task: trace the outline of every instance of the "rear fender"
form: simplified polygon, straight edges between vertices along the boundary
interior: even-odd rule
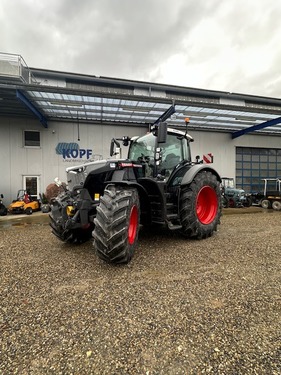
[[[213,173],[217,178],[219,182],[221,182],[221,178],[216,170],[203,164],[195,164],[191,166],[191,167],[185,174],[181,182],[181,185],[186,185],[190,184],[198,173],[202,171],[205,171]]]

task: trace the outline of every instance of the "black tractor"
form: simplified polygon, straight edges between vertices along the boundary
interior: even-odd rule
[[[67,189],[53,201],[50,215],[52,231],[60,240],[73,243],[80,243],[94,237],[94,247],[98,256],[105,261],[111,263],[128,263],[132,258],[137,242],[140,225],[147,227],[154,225],[160,225],[177,232],[188,238],[202,239],[212,236],[220,222],[221,208],[220,175],[208,164],[203,164],[197,159],[196,163],[191,161],[190,144],[193,140],[187,132],[167,128],[167,123],[161,122],[153,127],[151,132],[141,137],[112,139],[110,151],[111,158],[107,160],[100,160],[73,167],[67,168]],[[129,148],[127,158],[120,158],[120,141]]]

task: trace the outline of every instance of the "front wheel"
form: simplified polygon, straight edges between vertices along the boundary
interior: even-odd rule
[[[137,189],[112,185],[108,185],[104,190],[104,194],[100,200],[100,204],[97,208],[97,212],[95,220],[95,228],[93,232],[94,241],[94,245],[97,255],[103,260],[109,263],[128,263],[132,258],[137,241],[139,228],[140,207]]]
[[[8,212],[7,208],[3,205],[0,205],[0,216],[6,216]]]
[[[246,199],[243,205],[245,207],[251,207],[253,202],[252,197],[248,197],[250,196],[246,197]]]
[[[25,210],[25,214],[28,215],[32,215],[33,211],[31,207],[27,207]]]
[[[198,173],[190,184],[182,188],[180,199],[180,215],[182,227],[182,233],[187,237],[200,239],[209,237],[217,230],[217,226],[220,222],[221,210],[221,200],[220,185],[218,179],[213,173],[207,171],[203,171]]]

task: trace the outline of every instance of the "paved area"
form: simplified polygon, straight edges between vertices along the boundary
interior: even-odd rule
[[[281,261],[280,212],[259,210],[238,209],[232,214],[229,210],[224,212],[219,230],[212,238],[201,241],[189,241],[165,231],[140,232],[139,244],[132,262],[125,266],[109,266],[96,257],[91,242],[78,246],[72,246],[59,242],[51,233],[48,224],[48,214],[37,213],[29,217],[0,218],[0,262],[1,266],[0,291],[0,374],[142,374],[146,375],[191,374],[281,374],[281,274],[280,267]]]

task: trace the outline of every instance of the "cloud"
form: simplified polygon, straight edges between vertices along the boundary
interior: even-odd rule
[[[47,2],[32,0],[2,0],[0,6],[0,33],[5,36],[0,38],[0,51],[23,55],[28,65],[32,67],[128,79],[150,81],[185,86],[271,96],[280,96],[279,87],[276,83],[280,82],[281,76],[279,71],[280,61],[279,43],[281,35],[281,26],[279,20],[281,4],[274,0],[230,0],[226,1],[212,0],[176,0],[172,2],[168,0],[83,0],[79,1],[59,0],[51,0]]]

